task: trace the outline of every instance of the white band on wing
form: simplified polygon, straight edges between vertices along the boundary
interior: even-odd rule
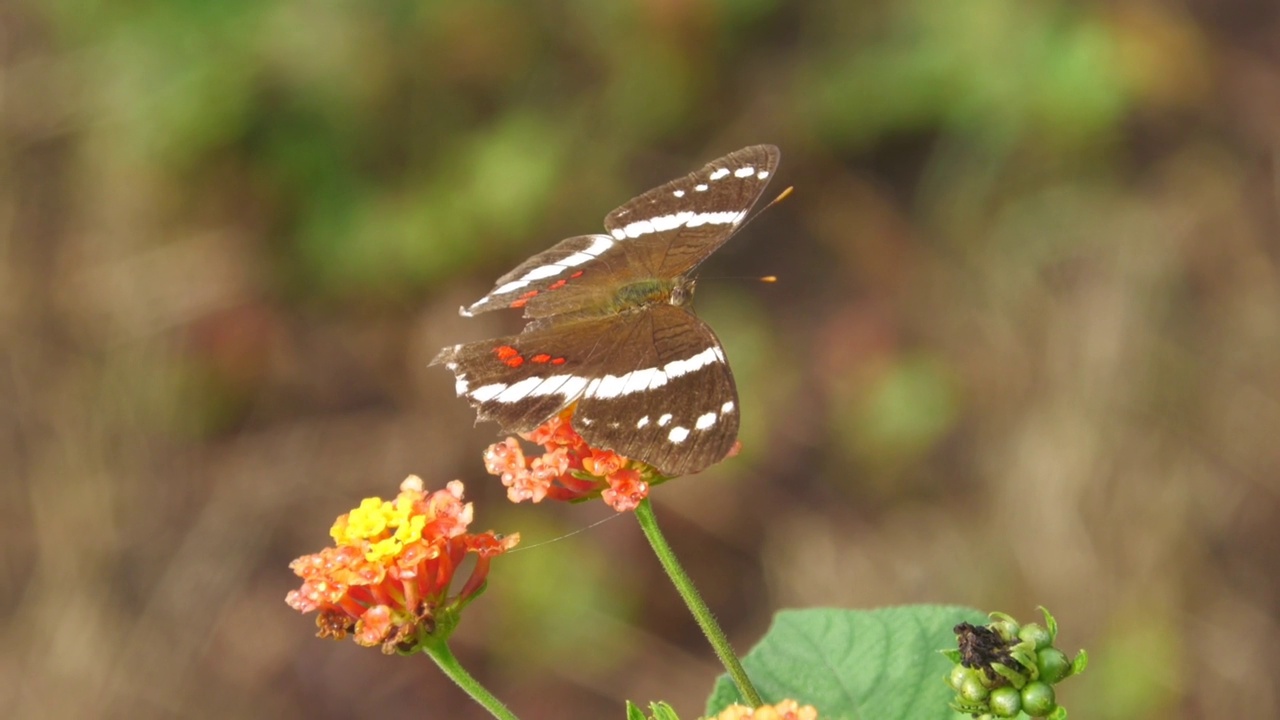
[[[632,222],[622,228],[616,228],[612,230],[613,237],[620,240],[637,238],[650,233],[667,231],[682,227],[696,227],[709,224],[717,225],[726,224],[737,224],[745,216],[746,211],[729,211],[701,212],[685,211]]]
[[[588,380],[583,377],[565,374],[545,378],[533,376],[512,384],[504,383],[493,383],[479,387],[467,393],[468,397],[482,403],[493,401],[504,403],[515,403],[527,397],[539,397],[555,394],[571,399],[580,395],[587,386]]]
[[[538,280],[549,279],[560,275],[601,255],[615,244],[613,239],[604,235],[592,236],[592,243],[587,247],[552,263],[532,268],[520,277],[495,288],[483,298],[462,311],[462,315],[471,316],[474,310],[494,298],[523,288]]]
[[[697,370],[712,363],[725,361],[723,354],[718,346],[712,346],[684,360],[674,360],[660,367],[640,369],[619,375],[609,375],[591,381],[586,390],[586,397],[603,398],[611,398],[657,388],[664,385],[670,380]]]

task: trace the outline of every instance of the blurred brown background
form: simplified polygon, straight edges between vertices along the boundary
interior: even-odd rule
[[[1042,603],[1060,618],[1065,649],[1090,648],[1090,670],[1059,695],[1078,718],[1280,717],[1276,675],[1280,458],[1280,6],[1273,2],[996,0],[879,2],[746,0],[376,2],[276,0],[9,0],[0,10],[0,714],[17,718],[483,717],[430,663],[313,639],[313,623],[285,607],[290,558],[322,547],[334,516],[417,472],[433,487],[460,476],[477,506],[477,528],[521,532],[530,547],[610,515],[604,505],[511,507],[479,461],[495,426],[475,427],[447,372],[426,364],[441,345],[517,330],[516,316],[459,319],[455,308],[480,296],[500,273],[564,236],[597,231],[606,212],[635,194],[747,143],[772,142],[783,148],[782,186],[797,188],[704,266],[698,307],[724,340],[743,393],[743,455],[657,491],[657,513],[741,650],[747,650],[780,607],[956,602],[1031,618]],[[718,669],[628,517],[501,559],[456,637],[460,657],[525,719],[622,717],[622,700],[667,699],[693,718]],[[775,286],[725,278],[762,275],[780,275]]]

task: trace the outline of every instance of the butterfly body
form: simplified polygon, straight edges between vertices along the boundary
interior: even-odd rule
[[[647,463],[669,476],[695,472],[724,458],[736,440],[739,420],[736,388],[719,339],[689,308],[696,284],[690,272],[737,231],[776,168],[780,153],[772,146],[751,146],[714,161],[695,172],[644,193],[610,213],[604,222],[609,234],[574,236],[529,259],[501,278],[487,296],[460,311],[465,316],[506,307],[522,309],[530,322],[519,335],[444,348],[434,361],[455,373],[457,394],[470,400],[481,420],[495,420],[508,432],[527,432],[575,402],[574,427],[589,443]]]
[[[692,282],[689,278],[679,278],[672,280],[644,280],[628,284],[618,289],[609,312],[618,313],[642,310],[654,304],[669,304],[679,306],[687,304],[691,298]]]

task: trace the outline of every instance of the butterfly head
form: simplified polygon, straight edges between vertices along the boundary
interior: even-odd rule
[[[689,277],[678,278],[672,289],[668,300],[669,304],[677,306],[683,306],[691,303],[696,285],[696,280]]]

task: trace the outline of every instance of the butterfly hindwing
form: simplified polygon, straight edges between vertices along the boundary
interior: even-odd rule
[[[466,397],[476,410],[479,420],[493,420],[512,433],[531,430],[576,400],[574,426],[589,444],[643,460],[668,476],[695,472],[723,458],[737,438],[738,417],[736,388],[719,341],[709,327],[687,311],[671,305],[656,305],[617,317],[595,318],[507,337],[445,348],[432,363],[443,364],[455,374],[457,394]]]
[[[578,398],[597,377],[597,368],[615,355],[616,348],[636,327],[634,323],[620,323],[613,317],[599,317],[540,330],[528,330],[518,335],[452,346],[442,350],[431,364],[443,364],[455,374],[457,395],[468,399],[477,412],[478,420],[494,420],[507,432],[525,432],[534,428]]]
[[[641,313],[639,332],[630,332],[615,350],[630,360],[626,373],[605,375],[599,383],[589,384],[574,414],[574,426],[591,446],[611,449],[622,455],[641,459],[669,477],[698,471],[724,458],[736,442],[739,424],[738,400],[735,383],[719,340],[709,326],[684,309],[669,305],[656,305]]]

